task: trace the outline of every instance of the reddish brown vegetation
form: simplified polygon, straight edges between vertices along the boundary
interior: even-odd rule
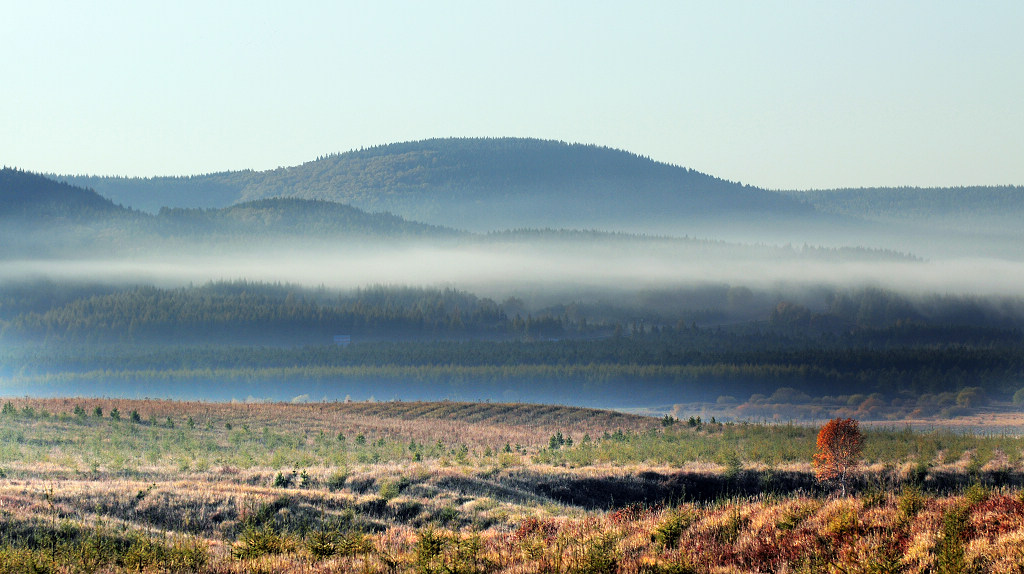
[[[824,481],[837,480],[845,491],[846,480],[850,471],[858,462],[863,448],[864,440],[856,420],[835,418],[831,420],[822,427],[818,434],[816,443],[817,451],[813,459],[814,469],[819,480]]]

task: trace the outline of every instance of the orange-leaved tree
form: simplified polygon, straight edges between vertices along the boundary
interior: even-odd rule
[[[846,482],[848,474],[857,464],[863,447],[864,438],[859,429],[858,421],[850,418],[844,419],[837,418],[831,420],[822,427],[817,436],[817,451],[813,459],[813,463],[817,477],[821,481],[837,480],[841,486],[844,496],[846,489]]]

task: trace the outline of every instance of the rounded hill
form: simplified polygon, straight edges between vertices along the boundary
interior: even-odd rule
[[[648,231],[679,223],[692,223],[725,217],[788,215],[809,212],[808,208],[792,198],[712,177],[692,170],[662,163],[618,149],[545,140],[512,138],[450,138],[391,144],[324,157],[293,168],[250,174],[240,192],[243,199],[286,196],[331,200],[351,204],[370,211],[388,211],[416,220],[479,231],[525,227],[564,227]]]
[[[522,138],[449,138],[390,144],[325,156],[298,166],[265,171],[241,171],[177,178],[127,179],[85,178],[82,182],[115,199],[145,209],[167,207],[222,207],[231,203],[278,197],[326,200],[349,204],[368,211],[390,212],[412,220],[476,231],[521,228],[596,228],[620,231],[673,233],[722,224],[739,225],[777,221],[815,213],[811,207],[795,198],[728,181],[607,147]],[[177,205],[185,197],[192,205]]]

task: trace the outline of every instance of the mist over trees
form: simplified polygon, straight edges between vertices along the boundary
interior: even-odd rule
[[[727,287],[640,294],[628,308],[616,297],[607,301],[536,308],[515,296],[500,302],[458,290],[379,286],[349,291],[238,281],[171,289],[28,283],[0,288],[0,345],[9,348],[0,373],[12,385],[44,392],[126,392],[143,396],[200,397],[209,383],[217,384],[220,399],[256,396],[283,398],[312,393],[324,397],[439,399],[541,400],[598,406],[667,404],[737,397],[749,413],[764,412],[765,400],[805,403],[863,394],[915,409],[920,398],[946,393],[949,407],[967,386],[1000,400],[1009,400],[1024,379],[1021,348],[1024,311],[1019,301],[998,302],[965,297],[910,298],[877,289],[833,292],[826,306],[816,311],[788,299],[768,306],[771,296]],[[721,324],[729,306],[750,316],[743,323]],[[335,334],[349,337],[344,346],[333,344]],[[666,297],[677,300],[671,308],[662,305]],[[716,299],[724,308],[708,311]],[[787,387],[797,394],[779,395]],[[758,310],[752,300],[767,303]]]
[[[522,400],[668,409],[695,400],[734,417],[872,418],[961,415],[1014,400],[1024,386],[1024,292],[1017,222],[1019,187],[770,192],[613,149],[540,140],[466,138],[408,142],[331,155],[291,168],[151,179],[64,177],[61,182],[10,168],[0,174],[0,378],[8,392],[233,399],[310,397],[327,398]]]

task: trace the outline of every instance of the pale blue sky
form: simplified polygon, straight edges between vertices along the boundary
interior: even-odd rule
[[[296,165],[324,154],[397,141],[454,136],[524,136],[597,144],[622,149],[744,183],[771,188],[904,185],[1024,184],[1024,1],[699,2],[483,2],[266,2],[262,1],[84,2],[0,1],[0,164],[43,172],[150,176]]]

